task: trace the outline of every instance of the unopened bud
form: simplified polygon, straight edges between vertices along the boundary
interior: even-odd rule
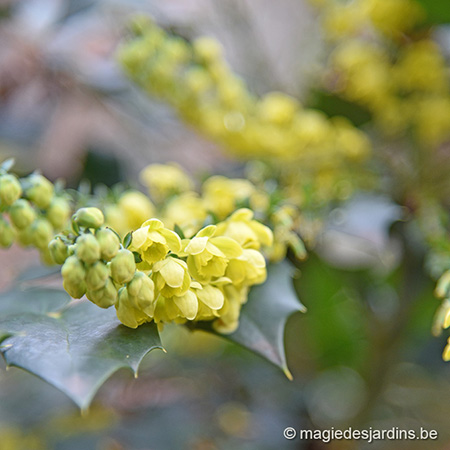
[[[6,220],[1,217],[0,218],[0,247],[5,248],[9,248],[12,244],[14,240],[14,231],[11,226]]]
[[[108,278],[105,284],[101,289],[95,290],[87,290],[86,294],[87,298],[98,306],[102,308],[107,308],[115,304],[117,300],[118,294],[116,289],[112,281]]]
[[[53,259],[56,264],[63,264],[66,260],[69,255],[68,254],[68,247],[58,236],[51,241],[50,242],[48,247],[51,255]]]
[[[33,243],[33,238],[32,227],[31,225],[21,230],[20,229],[17,233],[17,240],[21,246],[27,247],[32,245]]]
[[[10,174],[0,175],[0,204],[8,206],[12,205],[17,199],[19,199],[22,193],[22,189],[19,180],[14,175]]]
[[[26,228],[32,224],[36,218],[36,213],[34,209],[28,201],[24,199],[18,199],[10,208],[9,213],[10,219],[13,224],[17,229],[22,230]]]
[[[104,216],[101,210],[97,208],[93,207],[80,208],[74,215],[73,219],[79,226],[87,228],[98,228],[102,226],[104,222]]]
[[[64,280],[71,284],[80,284],[85,281],[86,272],[84,266],[80,260],[75,256],[69,256],[66,260],[62,267],[61,272],[62,276]]]
[[[109,229],[101,229],[96,232],[96,237],[101,249],[101,258],[109,262],[118,252],[120,247],[120,243],[119,239],[115,233]]]
[[[54,192],[54,187],[52,183],[47,179],[43,176],[38,174],[33,174],[28,177],[25,180],[27,187],[25,191],[26,196],[30,200],[37,206],[42,209],[47,209],[51,202]]]
[[[117,254],[112,260],[110,264],[111,274],[114,281],[120,284],[125,284],[132,280],[136,269],[136,266],[133,253],[125,249],[121,249]]]
[[[60,230],[64,228],[69,221],[71,212],[71,208],[69,202],[65,198],[59,197],[54,197],[47,211],[47,218],[51,223],[56,230]]]
[[[106,282],[109,277],[109,270],[103,262],[98,261],[88,268],[86,274],[86,284],[88,290],[97,290],[103,288]]]
[[[31,226],[31,234],[32,244],[36,247],[41,250],[45,250],[48,246],[49,243],[54,235],[54,231],[49,221],[45,219],[37,219]]]
[[[77,239],[76,244],[76,248],[75,252],[77,257],[82,261],[88,264],[92,264],[99,260],[101,255],[100,250],[100,246],[95,237],[91,234],[84,234]]]
[[[72,298],[77,299],[81,298],[86,292],[86,285],[84,281],[78,283],[74,283],[70,281],[64,279],[63,283],[63,287]]]
[[[145,312],[149,315],[153,315],[154,309],[154,284],[152,280],[143,272],[137,271],[131,281],[127,286],[128,295],[130,303],[132,306]]]

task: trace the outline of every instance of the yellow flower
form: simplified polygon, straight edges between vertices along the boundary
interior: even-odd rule
[[[449,338],[446,346],[443,353],[443,360],[447,362],[450,361],[450,338]]]
[[[141,182],[148,188],[152,197],[157,201],[162,201],[171,195],[193,189],[192,188],[193,184],[189,176],[176,164],[172,163],[173,164],[154,164],[150,165],[143,170],[140,175]]]
[[[255,188],[250,181],[243,179],[231,179],[221,176],[214,176],[207,179],[203,185],[203,196],[206,209],[217,215],[219,219],[223,219],[228,216],[231,212],[235,210],[237,204],[243,201],[249,197],[254,193]]]
[[[118,299],[115,305],[116,307],[116,313],[118,318],[122,323],[128,327],[132,328],[136,328],[140,325],[146,322],[150,322],[152,318],[140,309],[134,307],[134,303],[130,299],[128,292],[126,288],[120,288]]]
[[[137,271],[133,278],[127,286],[128,299],[131,306],[144,312],[149,316],[152,317],[154,312],[154,302],[155,298],[154,289],[154,282],[144,273],[140,271]]]
[[[195,192],[187,192],[171,199],[165,208],[163,214],[164,223],[170,228],[173,228],[176,224],[181,228],[185,236],[189,237],[196,233],[201,227],[207,216],[207,212],[202,201]]]
[[[178,258],[168,257],[166,259],[157,262],[153,265],[152,272],[153,272],[152,276],[156,289],[163,296],[167,298],[175,296],[183,296],[189,289],[191,282],[191,278],[189,273],[187,264]]]
[[[239,322],[239,317],[242,304],[246,302],[248,291],[248,287],[237,287],[233,285],[227,285],[223,288],[225,300],[224,305],[219,312],[220,317],[213,322],[213,328],[218,332],[224,334],[229,334],[233,332],[238,328]]]
[[[144,194],[138,191],[127,191],[119,198],[118,207],[125,218],[128,231],[134,230],[141,226],[142,223],[155,215],[155,207],[148,197]]]
[[[164,227],[163,223],[157,219],[150,219],[142,224],[142,227],[133,232],[132,237],[132,241],[130,245],[130,250],[138,252],[141,256],[142,260],[149,265],[153,264],[164,259],[170,250],[171,252],[178,253],[181,249],[181,241],[179,236],[174,232]]]
[[[265,281],[267,275],[266,270],[266,265],[264,257],[259,251],[252,249],[244,249],[243,253],[240,257],[230,260],[225,275],[227,278],[231,279],[234,285],[244,285],[249,286],[262,283]]]
[[[242,208],[233,213],[226,221],[222,222],[217,225],[217,234],[230,237],[239,243],[244,248],[252,248],[258,250],[263,245],[269,247],[273,244],[273,233],[268,227],[253,219],[253,211],[245,208]]]
[[[229,259],[239,257],[242,253],[242,248],[235,240],[225,236],[215,236],[217,228],[213,224],[201,230],[197,235],[190,240],[183,240],[183,251],[182,255],[187,255],[187,263],[191,274],[197,281],[204,282],[208,282],[214,277],[219,277],[223,276],[227,267]]]

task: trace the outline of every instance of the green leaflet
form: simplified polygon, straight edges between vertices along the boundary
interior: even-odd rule
[[[286,261],[278,264],[270,265],[268,269],[268,277],[265,283],[251,289],[247,303],[242,308],[239,328],[233,333],[229,335],[218,334],[212,328],[210,322],[200,322],[190,328],[195,329],[202,329],[228,339],[258,354],[283,370],[288,378],[292,378],[287,365],[284,346],[284,331],[287,320],[294,313],[300,311],[305,312],[306,308],[300,303],[294,290],[292,277],[293,269],[290,263]]]
[[[131,368],[136,375],[140,363],[146,354],[156,348],[162,348],[156,324],[146,324],[134,330],[121,325],[116,316],[114,308],[103,310],[88,302],[77,302],[68,304],[69,299],[64,290],[36,289],[11,291],[0,296],[0,350],[3,355],[7,365],[20,367],[41,378],[65,393],[82,409],[88,408],[99,387],[115,372],[121,368]]]

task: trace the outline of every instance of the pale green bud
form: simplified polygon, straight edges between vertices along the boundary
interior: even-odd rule
[[[63,264],[66,260],[69,255],[68,254],[68,247],[58,236],[51,241],[50,242],[48,247],[51,255],[53,259],[56,264]]]
[[[5,248],[9,248],[12,244],[14,240],[14,231],[8,222],[1,217],[0,218],[0,247]]]
[[[102,226],[104,222],[104,216],[101,210],[97,208],[93,207],[80,208],[82,209],[77,210],[73,217],[73,219],[79,226],[87,228],[98,228]]]
[[[22,193],[22,189],[19,180],[14,175],[10,174],[0,175],[0,204],[8,206],[12,205],[15,201],[19,199]]]
[[[81,298],[86,292],[86,285],[84,281],[78,282],[80,283],[75,283],[71,281],[65,280],[63,280],[63,286],[64,288],[69,294],[72,298],[77,299]]]
[[[87,289],[91,291],[100,289],[104,287],[106,281],[109,277],[109,271],[107,267],[104,263],[99,261],[95,263],[87,269],[86,276],[86,281]]]
[[[20,245],[21,245],[25,247],[31,246],[33,242],[33,237],[32,228],[33,227],[29,226],[21,230],[20,229],[17,233],[17,239]]]
[[[127,289],[123,288],[119,290],[119,295],[118,300],[116,304],[116,311],[118,319],[125,325],[132,328],[136,328],[143,323],[151,320],[151,318],[141,310],[135,308],[131,305]]]
[[[141,310],[150,316],[152,316],[154,311],[154,283],[144,272],[137,271],[131,281],[127,286],[128,296],[130,303],[133,307]]]
[[[43,176],[38,174],[32,174],[24,180],[27,186],[25,193],[28,199],[32,201],[35,205],[42,209],[47,209],[51,202],[54,192],[54,187],[52,183],[47,179]]]
[[[99,260],[101,255],[100,250],[100,246],[95,237],[91,234],[83,234],[77,239],[75,252],[77,257],[82,261],[88,264],[92,264]]]
[[[51,223],[56,230],[60,230],[64,228],[69,221],[71,212],[71,208],[69,202],[65,198],[59,197],[54,197],[47,211],[47,218]]]
[[[114,284],[110,278],[107,278],[105,285],[101,289],[95,290],[87,290],[86,294],[87,298],[98,306],[102,308],[108,308],[116,303],[118,295],[117,289],[115,288]]]
[[[45,219],[41,218],[36,220],[31,226],[31,230],[30,231],[32,244],[36,247],[41,250],[47,249],[49,243],[54,235],[54,231],[49,221]]]
[[[75,256],[69,256],[66,260],[61,269],[61,273],[63,277],[64,281],[66,281],[70,284],[79,284],[84,283],[86,272],[83,263]]]
[[[36,218],[36,213],[34,209],[28,201],[24,199],[19,199],[10,207],[9,214],[11,221],[16,228],[22,230],[26,228],[32,224]]]
[[[96,231],[96,237],[99,243],[101,251],[101,256],[103,260],[109,261],[116,255],[120,247],[120,243],[119,239],[116,234],[112,231],[108,229],[101,229]]]
[[[112,260],[110,264],[111,274],[113,280],[119,284],[123,284],[127,283],[132,280],[136,270],[136,266],[133,253],[125,249],[121,249],[117,254]]]

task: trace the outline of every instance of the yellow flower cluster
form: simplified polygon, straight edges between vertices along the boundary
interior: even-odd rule
[[[242,80],[232,72],[224,60],[220,45],[212,38],[202,37],[190,42],[168,33],[149,20],[142,19],[135,24],[136,37],[124,45],[120,53],[120,59],[128,75],[150,94],[158,96],[172,105],[183,119],[214,140],[221,143],[234,154],[245,159],[258,158],[270,159],[273,164],[287,171],[296,183],[303,183],[305,174],[309,174],[307,182],[314,183],[322,177],[340,177],[339,173],[344,167],[347,177],[351,163],[359,164],[370,154],[370,146],[367,137],[343,117],[328,119],[322,112],[304,107],[294,98],[280,92],[271,92],[260,98],[251,94]],[[336,183],[334,178],[327,192],[328,197],[335,198],[333,190]],[[167,190],[160,185],[163,195],[167,195]]]
[[[43,176],[35,173],[20,179],[4,170],[0,170],[0,247],[9,248],[15,240],[21,245],[26,247],[33,246],[39,250],[43,261],[49,264],[53,262],[48,248],[48,244],[56,233],[66,227],[71,215],[71,205],[69,199],[63,194],[56,194],[53,184]]]
[[[118,236],[110,229],[103,227],[103,215],[98,208],[82,208],[73,215],[74,234],[66,233],[55,238],[49,246],[56,262],[63,263],[62,270],[64,288],[74,298],[85,296],[99,307],[106,308],[115,305],[119,320],[128,327],[135,328],[143,323],[152,321],[161,324],[174,321],[178,323],[189,321],[213,321],[213,326],[218,332],[231,333],[237,328],[241,305],[246,302],[249,287],[264,282],[266,275],[266,263],[261,251],[262,246],[271,247],[273,239],[271,229],[253,219],[253,212],[247,209],[239,209],[225,221],[203,227],[192,237],[188,239],[165,227],[162,221],[155,218],[149,219],[125,238],[123,246]]]
[[[424,16],[424,12],[415,0],[357,0],[350,2],[341,2],[336,0],[322,1],[322,15],[325,32],[335,46],[330,58],[329,90],[351,101],[361,104],[371,112],[376,123],[387,136],[399,136],[411,131],[418,143],[424,146],[434,148],[450,139],[450,93],[448,71],[443,54],[436,42],[429,38],[429,33],[415,33],[416,27],[420,25]]]
[[[144,194],[132,191],[124,192],[116,204],[106,206],[106,223],[123,237],[129,232],[135,230],[150,217],[158,217],[170,229],[179,228],[185,237],[191,238],[207,224],[231,219],[236,210],[243,207],[249,208],[259,219],[273,230],[275,238],[273,246],[265,248],[265,255],[274,262],[284,259],[288,248],[292,249],[296,257],[301,259],[305,256],[304,245],[296,232],[299,221],[299,210],[292,206],[288,206],[283,200],[281,192],[268,193],[265,189],[244,178],[233,179],[222,176],[211,176],[203,182],[199,192],[193,190],[194,183],[190,176],[179,167],[173,164],[155,164],[147,167],[141,172],[141,180],[148,190],[152,200]],[[236,229],[239,221],[231,222],[230,228],[233,238],[245,246],[240,240],[239,234],[242,230],[244,236],[254,235],[257,226],[249,219],[252,224],[251,232],[246,225],[243,230]],[[140,235],[134,232],[135,239]]]

